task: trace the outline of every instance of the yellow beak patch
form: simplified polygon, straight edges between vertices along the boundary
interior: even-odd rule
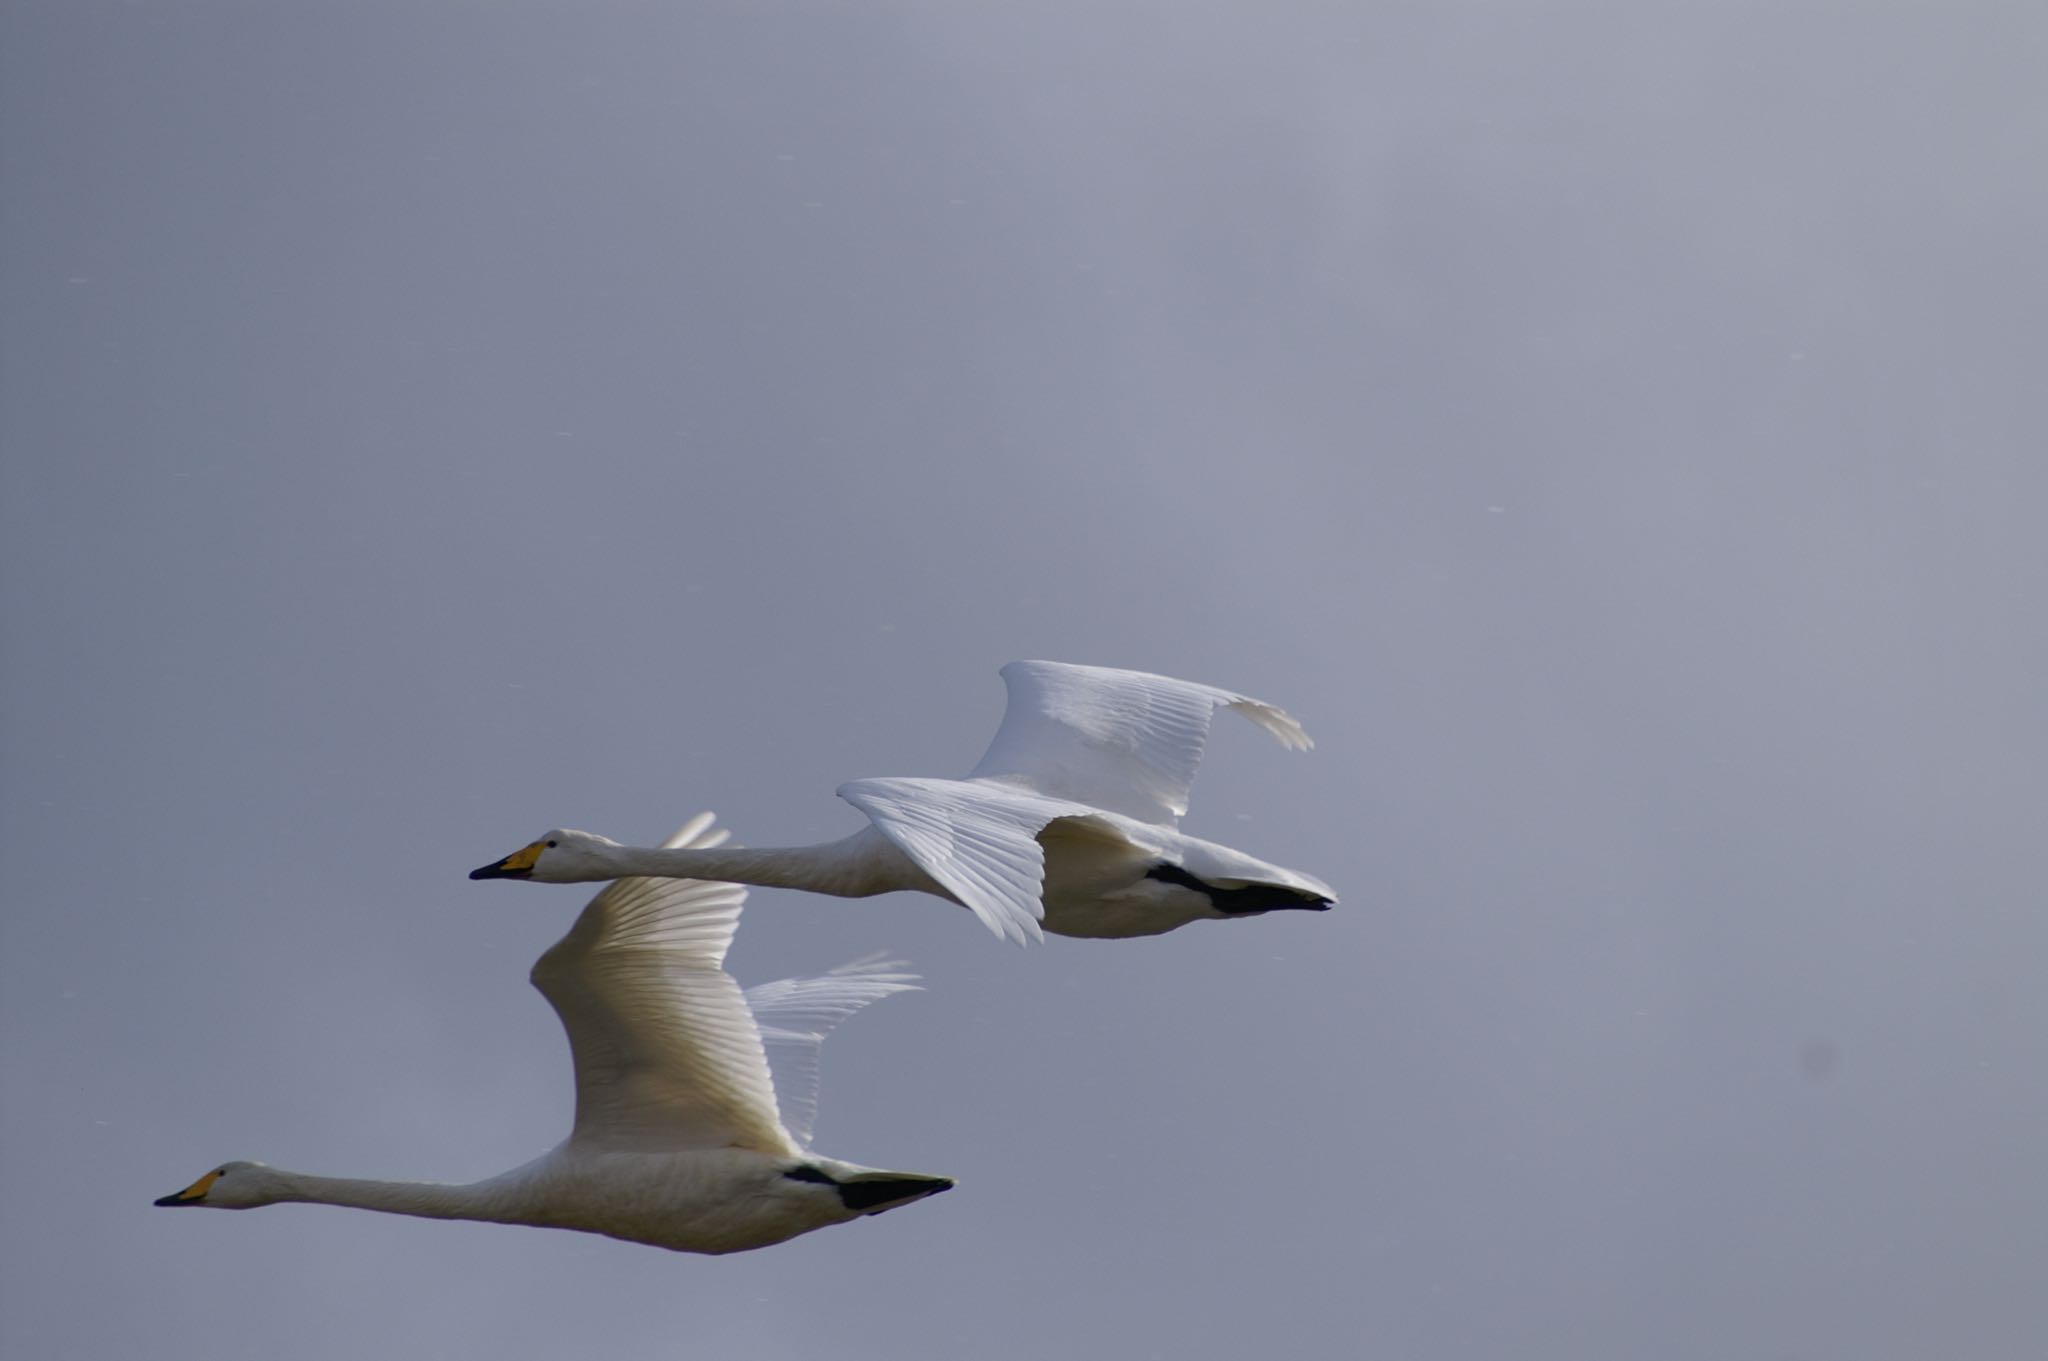
[[[536,841],[500,861],[498,868],[504,871],[530,871],[545,848],[545,841]]]
[[[181,1202],[189,1202],[203,1199],[220,1174],[217,1170],[206,1174],[170,1199]]]

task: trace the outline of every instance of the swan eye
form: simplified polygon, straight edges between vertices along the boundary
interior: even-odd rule
[[[558,848],[558,842],[554,840],[550,840],[545,843],[548,848]]]

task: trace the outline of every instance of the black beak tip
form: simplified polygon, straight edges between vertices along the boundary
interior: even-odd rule
[[[473,881],[489,879],[498,875],[494,866],[485,866],[469,871],[468,878]]]
[[[171,1207],[191,1203],[183,1200],[179,1194],[174,1193],[154,1200],[153,1205],[159,1207]]]
[[[530,878],[530,870],[510,870],[503,868],[503,862],[499,861],[473,870],[467,875],[470,880],[510,879],[519,880]]]

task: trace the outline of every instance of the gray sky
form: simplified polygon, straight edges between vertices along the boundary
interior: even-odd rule
[[[2024,1358],[2048,1328],[2044,953],[2044,341],[2043,16],[2036,6],[807,6],[596,4],[66,4],[0,11],[4,689],[0,1351],[19,1357],[805,1357]],[[470,1180],[533,1156],[567,1129],[566,1046],[524,973],[587,895],[462,878],[552,824],[649,842],[706,806],[757,845],[840,836],[860,823],[829,791],[846,777],[964,772],[995,727],[1003,661],[1030,656],[1138,667],[1239,688],[1294,710],[1320,742],[1303,757],[1221,724],[1186,826],[1335,884],[1340,910],[1017,952],[940,902],[755,896],[732,961],[748,983],[894,949],[929,983],[856,1019],[827,1049],[818,1147],[836,1157],[960,1176],[949,1197],[736,1259],[701,1259],[577,1235],[303,1208],[169,1216],[148,1202],[230,1156],[337,1174]]]

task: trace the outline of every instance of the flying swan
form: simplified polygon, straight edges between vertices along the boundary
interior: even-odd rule
[[[952,1187],[951,1178],[872,1169],[815,1155],[807,1147],[815,1110],[818,1049],[833,1026],[866,1004],[915,985],[893,965],[862,961],[817,978],[769,983],[743,992],[722,966],[746,896],[741,885],[678,878],[625,878],[609,885],[588,904],[568,934],[539,958],[530,979],[557,1011],[571,1045],[577,1092],[573,1130],[562,1144],[528,1164],[471,1185],[316,1177],[243,1161],[225,1163],[155,1205],[243,1209],[284,1202],[330,1204],[433,1218],[474,1220],[580,1230],[681,1251],[722,1254],[770,1245],[813,1230],[895,1208]],[[707,812],[690,821],[664,846],[706,854],[727,838]],[[767,1052],[774,1051],[783,1082],[772,1081]]]
[[[1250,916],[1277,909],[1328,909],[1335,897],[1323,882],[1177,831],[1216,708],[1231,707],[1294,750],[1313,745],[1297,721],[1276,707],[1223,689],[1146,673],[1041,661],[1019,661],[1001,668],[1009,703],[993,743],[966,779],[876,778],[846,782],[835,792],[867,815],[872,825],[842,840],[801,848],[704,850],[631,848],[590,833],[558,829],[468,876],[556,883],[595,881],[625,875],[688,876],[857,898],[903,889],[930,893],[966,906],[996,934],[1022,944],[1052,933],[1074,937],[1117,938],[1162,934],[1194,920]]]

